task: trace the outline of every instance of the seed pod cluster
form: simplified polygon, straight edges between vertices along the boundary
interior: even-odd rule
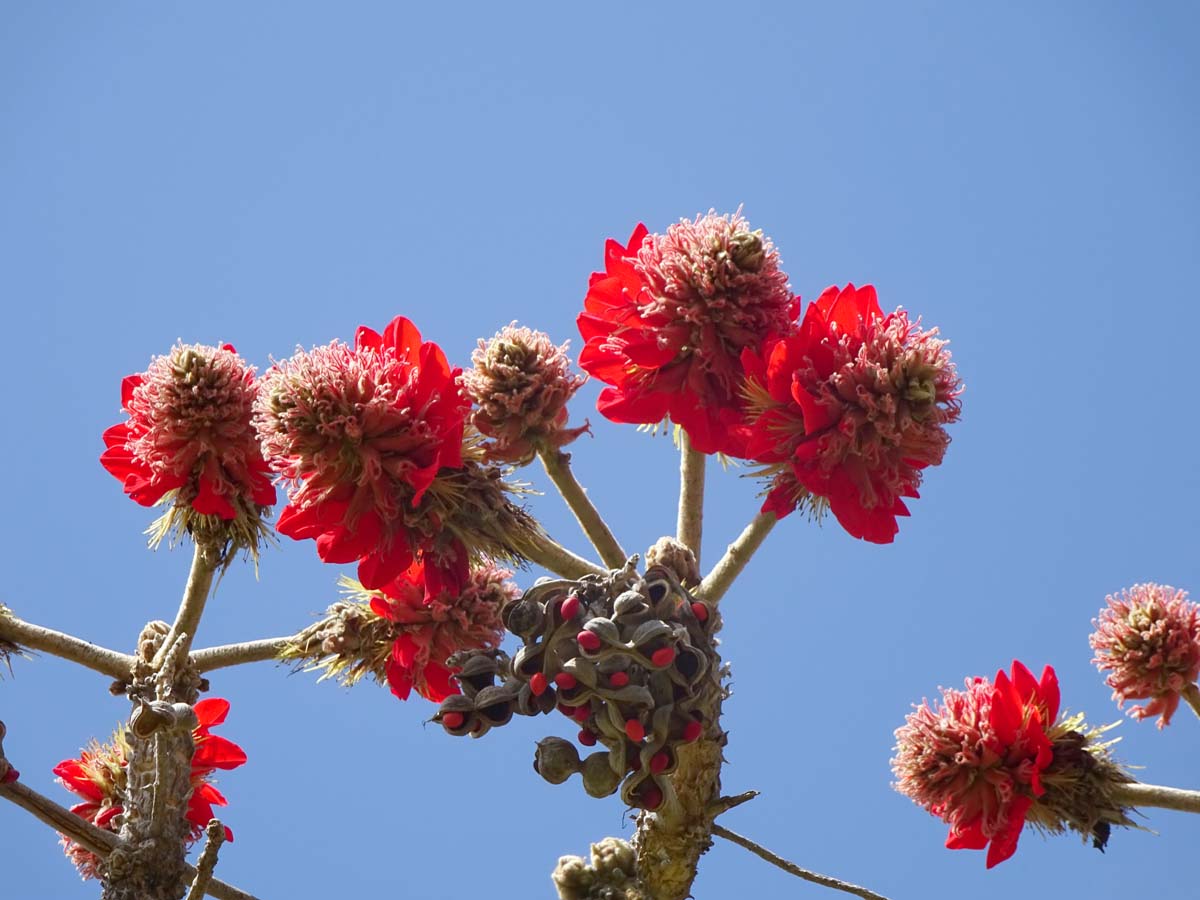
[[[580,771],[588,794],[602,798],[619,790],[625,804],[655,810],[672,795],[668,776],[676,769],[678,747],[706,735],[718,736],[716,713],[722,693],[720,665],[712,637],[717,614],[689,594],[669,568],[652,565],[642,577],[631,566],[602,576],[588,576],[579,580],[542,580],[505,609],[506,627],[524,643],[511,660],[498,651],[468,653],[451,663],[462,667],[457,677],[464,693],[447,699],[434,717],[449,734],[480,736],[492,727],[506,724],[514,714],[535,715],[556,709],[579,725],[578,743],[586,747],[603,746],[580,761],[562,745],[570,743],[556,737],[540,743],[534,769],[555,784]]]

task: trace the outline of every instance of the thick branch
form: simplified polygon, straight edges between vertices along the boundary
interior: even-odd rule
[[[43,822],[98,856],[105,858],[114,850],[122,846],[118,837],[111,832],[98,828],[50,799],[19,782],[0,784],[0,797],[10,801],[29,812]],[[217,879],[213,878],[207,888],[207,894],[219,900],[257,900],[254,896]],[[197,870],[188,864],[184,866],[189,877],[194,878]]]
[[[866,900],[887,900],[886,897],[862,887],[805,869],[779,856],[748,839],[719,825],[713,825],[712,833],[741,846],[763,859],[791,874],[807,881],[857,896]]]
[[[586,492],[575,478],[570,468],[570,454],[562,451],[545,449],[539,453],[547,473],[576,517],[583,530],[599,554],[603,562],[611,569],[618,569],[624,566],[627,557],[617,540],[588,497]]]
[[[295,635],[211,647],[193,651],[191,657],[191,663],[200,674],[217,669],[253,662],[276,660],[283,649],[296,639]]]
[[[1200,791],[1188,790],[1170,787],[1133,782],[1112,785],[1112,797],[1117,803],[1131,807],[1153,807],[1195,813],[1200,813]]]
[[[76,637],[26,622],[12,615],[6,607],[0,606],[0,639],[22,647],[50,654],[76,663],[116,679],[128,679],[133,662],[133,657],[88,642]]]
[[[522,552],[532,562],[564,578],[577,579],[589,574],[606,575],[608,570],[574,554],[550,538],[546,538],[522,546]]]
[[[185,658],[194,637],[210,591],[213,579],[219,563],[219,555],[202,542],[196,542],[192,564],[176,618],[154,662],[156,668],[161,666],[165,652],[181,643],[177,651]]]
[[[681,428],[680,433],[681,464],[680,469],[680,490],[677,525],[677,539],[691,550],[700,564],[701,548],[705,479],[706,455],[693,449],[686,433]]]
[[[699,588],[694,592],[698,599],[714,604],[718,602],[745,567],[777,522],[776,516],[770,512],[759,512],[734,542],[729,545],[726,552],[702,582]]]

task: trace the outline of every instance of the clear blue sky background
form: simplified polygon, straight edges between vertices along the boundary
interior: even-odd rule
[[[777,529],[729,601],[723,649],[734,670],[726,789],[764,792],[725,823],[800,862],[905,900],[1130,895],[1149,886],[1181,897],[1193,891],[1200,820],[1154,811],[1144,832],[1117,832],[1105,857],[1070,836],[1045,841],[1027,832],[1016,858],[987,873],[982,854],[943,850],[944,826],[889,789],[892,734],[914,700],[1019,659],[1059,668],[1065,703],[1101,723],[1119,717],[1086,647],[1090,624],[1106,593],[1151,578],[1200,592],[1195,356],[1198,313],[1197,15],[1190,3],[925,3],[415,4],[8,2],[0,10],[0,286],[5,318],[2,599],[24,617],[127,650],[146,619],[172,617],[190,553],[144,550],[149,518],[98,465],[101,431],[119,419],[119,381],[176,341],[232,342],[257,365],[405,313],[461,365],[479,337],[516,318],[566,340],[606,237],[738,205],[778,243],[794,289],[808,300],[832,282],[876,283],[885,308],[903,305],[944,330],[968,387],[952,448],[892,547],[871,546],[794,519]],[[549,787],[529,769],[534,740],[562,727],[557,719],[521,720],[474,743],[421,725],[433,707],[365,684],[351,691],[262,664],[215,674],[212,692],[234,703],[225,733],[248,749],[249,765],[221,779],[237,841],[223,851],[219,875],[261,896],[549,897],[553,862],[606,835],[631,833],[618,802],[587,799],[578,783]],[[102,678],[42,657],[0,684],[7,750],[28,783],[69,803],[49,769],[127,714]],[[674,526],[676,463],[670,443],[601,422],[589,384],[574,411],[597,427],[576,451],[578,472],[629,548],[643,548]],[[338,569],[318,564],[312,545],[286,541],[253,572],[237,567],[221,584],[198,640],[203,645],[290,632],[335,598]],[[96,897],[61,856],[52,834],[14,808],[0,808],[0,862],[6,899]],[[1165,734],[1146,723],[1122,723],[1121,753],[1148,781],[1199,787],[1200,723],[1184,709]],[[823,893],[722,842],[704,860],[695,896],[820,897]],[[754,485],[718,469],[712,476],[704,553],[710,564],[756,510]],[[552,532],[583,548],[553,495],[536,503]]]

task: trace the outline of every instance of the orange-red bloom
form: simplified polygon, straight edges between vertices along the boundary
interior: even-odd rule
[[[906,724],[896,731],[897,755],[892,764],[898,790],[951,826],[946,845],[950,849],[987,849],[988,869],[1013,855],[1029,809],[1046,791],[1040,776],[1055,759],[1049,732],[1058,715],[1060,698],[1055,671],[1047,665],[1039,681],[1018,660],[1013,662],[1010,676],[1000,669],[993,684],[982,678],[967,679],[965,691],[943,689],[942,702],[932,709],[926,700],[906,717]]]
[[[961,387],[948,351],[935,330],[923,331],[900,310],[884,317],[872,286],[827,289],[808,309],[800,328],[791,335],[768,342],[761,354],[749,348],[742,355],[747,380],[743,388],[749,420],[738,455],[776,466],[775,483],[762,509],[783,517],[807,494],[826,499],[838,520],[851,535],[877,543],[890,543],[899,529],[895,517],[909,514],[903,498],[917,498],[924,467],[940,464],[950,440],[943,426],[959,419]]]
[[[115,832],[120,830],[114,819],[124,811],[123,805],[129,749],[121,728],[106,745],[95,742],[77,758],[61,761],[53,770],[62,785],[82,798],[84,802],[72,806],[71,811],[100,828]],[[185,816],[190,826],[189,843],[199,839],[208,823],[214,817],[213,806],[227,806],[227,800],[210,781],[216,769],[231,770],[244,764],[248,758],[242,748],[225,738],[211,733],[212,728],[223,723],[230,708],[229,701],[219,698],[205,698],[193,706],[199,724],[192,734],[195,745],[191,771],[192,791]],[[98,878],[98,859],[90,852],[64,836],[62,842],[67,855],[76,865],[84,878]],[[226,827],[226,840],[233,841],[232,831]]]
[[[289,482],[289,503],[278,518],[277,531],[298,540],[313,537],[322,560],[332,563],[359,562],[358,579],[368,588],[380,588],[400,576],[412,563],[421,543],[407,529],[404,517],[417,507],[441,467],[461,467],[464,423],[469,404],[456,383],[461,370],[450,367],[440,346],[424,340],[410,320],[397,316],[381,335],[366,327],[359,328],[353,349],[339,342],[298,353],[265,373],[255,407],[254,423],[270,466]]]
[[[686,431],[694,448],[707,453],[732,450],[728,440],[740,417],[741,351],[758,348],[765,339],[786,333],[798,306],[771,242],[750,229],[740,215],[722,216],[710,213],[691,222],[685,220],[669,227],[665,235],[651,234],[639,223],[625,247],[610,239],[605,248],[605,272],[593,273],[578,325],[585,342],[578,361],[585,371],[611,386],[601,391],[597,409],[613,422],[656,423],[668,417]]]
[[[412,690],[437,703],[460,691],[451,679],[454,670],[446,662],[460,650],[496,648],[505,634],[500,609],[516,595],[516,587],[509,580],[511,571],[489,564],[474,566],[461,589],[436,589],[431,587],[422,563],[418,562],[371,598],[370,607],[373,612],[393,623],[397,633],[386,668],[386,679],[393,693],[404,701]]]
[[[104,431],[105,450],[100,463],[123,483],[125,492],[142,506],[153,506],[175,491],[175,505],[226,520],[257,514],[257,508],[274,505],[276,494],[251,425],[251,411],[256,391],[254,369],[243,362],[229,343],[218,347],[179,344],[167,355],[154,358],[146,372],[126,377],[122,383],[122,405],[130,419]]]

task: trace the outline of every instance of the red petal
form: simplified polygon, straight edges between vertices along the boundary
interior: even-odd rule
[[[383,334],[383,346],[394,348],[397,358],[405,359],[414,364],[418,361],[419,353],[422,348],[421,334],[414,324],[404,316],[397,316],[386,327]]]
[[[230,770],[245,764],[247,760],[247,756],[244,750],[235,743],[223,737],[216,735],[206,735],[198,743],[193,757],[192,766],[196,769],[219,769]]]
[[[200,728],[208,728],[224,723],[230,708],[230,702],[222,698],[211,697],[199,700],[193,707],[198,719]]]

